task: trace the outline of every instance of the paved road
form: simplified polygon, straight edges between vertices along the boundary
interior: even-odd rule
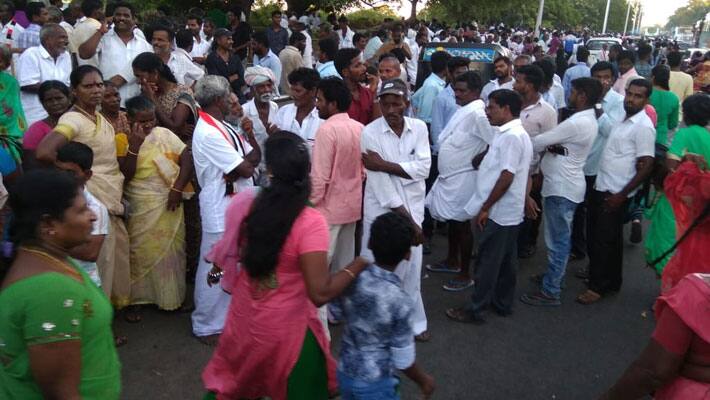
[[[643,247],[627,244],[625,250],[624,286],[620,293],[592,306],[583,306],[574,302],[574,297],[583,287],[582,282],[572,276],[568,278],[562,306],[558,308],[534,308],[518,302],[513,315],[504,319],[492,314],[485,325],[477,326],[450,322],[444,314],[446,308],[463,304],[471,292],[453,294],[445,292],[440,288],[447,275],[431,275],[423,279],[422,288],[433,341],[416,346],[418,362],[435,377],[437,384],[436,399],[594,399],[614,381],[643,348],[649,337],[654,325],[651,313],[647,311],[657,293],[658,284],[651,270],[643,268]],[[115,332],[128,336],[130,342],[119,350],[123,368],[123,399],[200,399],[204,393],[199,377],[213,350],[199,343],[191,336],[189,315],[146,310],[142,324],[128,324],[117,318]],[[545,265],[545,252],[542,242],[535,257],[521,262],[518,278],[518,293],[522,293],[532,288],[527,277],[543,270]],[[434,259],[439,259],[446,249],[445,237],[436,236]],[[403,399],[416,399],[416,387],[409,382],[403,382]],[[583,262],[570,263],[571,270],[576,270]],[[334,344],[336,355],[338,333],[336,329]]]

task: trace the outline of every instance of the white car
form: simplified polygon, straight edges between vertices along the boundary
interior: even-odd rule
[[[617,44],[621,45],[622,43],[621,39],[613,37],[600,37],[596,38],[592,38],[587,41],[586,46],[590,52],[589,60],[588,61],[588,65],[591,66],[602,59],[602,51],[604,51],[608,54],[609,49],[614,45]],[[608,55],[607,58],[608,61]]]

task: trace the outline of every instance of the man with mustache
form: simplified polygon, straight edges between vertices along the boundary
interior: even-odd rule
[[[69,39],[66,32],[59,24],[45,24],[40,31],[41,46],[31,47],[24,51],[18,60],[16,71],[18,82],[21,88],[21,101],[27,122],[30,126],[34,122],[47,118],[47,114],[39,100],[38,91],[42,82],[50,80],[58,80],[69,86],[72,67],[70,54],[66,51]]]

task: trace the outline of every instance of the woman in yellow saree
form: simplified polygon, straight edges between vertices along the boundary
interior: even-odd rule
[[[120,171],[116,156],[115,138],[114,129],[108,121],[98,110],[104,93],[103,76],[98,69],[89,65],[83,65],[72,71],[70,78],[74,102],[73,106],[60,117],[56,126],[38,145],[35,153],[37,160],[51,166],[56,160],[57,150],[69,141],[76,141],[90,146],[94,153],[91,179],[86,183],[87,189],[108,209],[110,221],[109,232],[104,241],[97,263],[102,284],[102,288],[115,306],[120,309],[128,304],[130,299],[130,279],[129,264],[125,255],[129,250],[128,236],[124,222],[125,209],[122,200],[124,178]]]
[[[130,305],[153,304],[164,310],[176,310],[182,305],[185,295],[185,231],[182,199],[190,196],[191,189],[189,183],[193,173],[193,166],[190,152],[180,138],[169,130],[156,126],[155,105],[143,95],[127,100],[126,105],[131,131],[129,135],[122,133],[116,135],[117,156],[125,178],[124,195],[128,203],[127,227],[130,239],[131,291]]]

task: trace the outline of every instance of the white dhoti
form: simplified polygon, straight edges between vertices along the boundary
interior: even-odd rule
[[[465,212],[464,207],[472,197],[475,189],[476,175],[477,172],[471,168],[454,173],[447,176],[441,175],[437,178],[425,200],[425,205],[434,219],[443,222],[451,220],[462,222],[468,220],[472,217]]]
[[[352,223],[329,225],[329,239],[328,262],[330,269],[330,273],[335,273],[343,269],[354,260],[355,254],[355,238],[356,222]],[[328,315],[327,304],[318,308],[320,319],[324,326],[327,337],[330,339],[330,334],[328,324]]]
[[[412,320],[414,334],[419,335],[427,330],[427,320],[421,293],[421,270],[423,258],[423,247],[420,245],[411,247],[411,254],[409,260],[402,260],[394,272],[402,282],[402,288],[411,297],[414,308],[414,312]],[[369,240],[370,232],[370,228],[373,221],[364,221],[363,229],[362,244],[360,256],[374,263],[374,257],[367,245]]]
[[[213,246],[221,239],[223,232],[217,233],[202,232],[202,237],[199,262],[195,280],[194,301],[195,305],[195,309],[191,315],[193,334],[198,337],[218,334],[222,332],[224,325],[227,311],[231,300],[231,296],[223,290],[219,283],[210,287],[207,283],[207,275],[213,265],[205,260],[206,255],[210,252]]]

